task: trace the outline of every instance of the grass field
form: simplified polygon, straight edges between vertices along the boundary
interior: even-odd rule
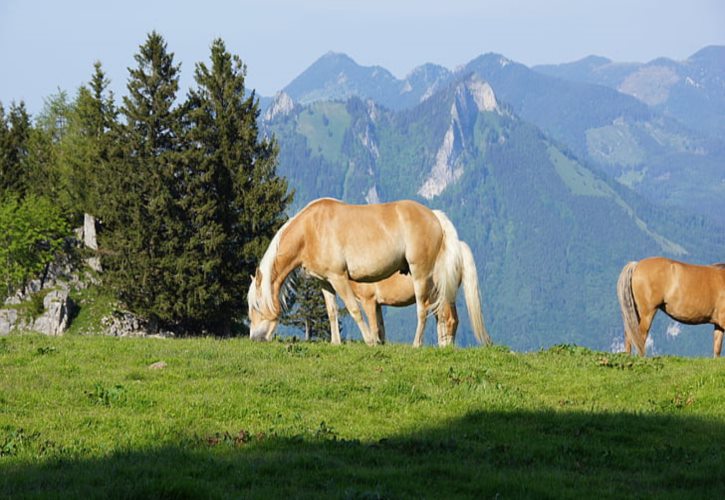
[[[561,345],[539,353],[518,354],[501,347],[466,349],[412,348],[403,344],[371,348],[355,343],[336,347],[327,344],[278,342],[259,344],[243,339],[127,339],[71,335],[55,338],[32,335],[14,335],[0,339],[0,498],[523,498],[640,498],[722,498],[725,494],[725,371],[722,359],[634,358]]]

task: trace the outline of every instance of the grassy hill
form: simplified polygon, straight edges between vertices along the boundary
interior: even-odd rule
[[[0,497],[15,498],[311,498],[596,497],[718,498],[725,492],[725,377],[720,360],[667,357],[639,359],[563,345],[536,353],[518,354],[501,347],[470,349],[418,349],[393,344],[372,349],[360,344],[255,343],[245,340],[181,339],[173,340],[70,336],[58,338],[16,335],[0,339]]]

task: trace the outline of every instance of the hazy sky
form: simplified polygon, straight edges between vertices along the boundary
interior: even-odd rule
[[[126,0],[117,3],[98,0],[39,1],[31,0],[0,0],[0,101],[6,106],[12,101],[24,100],[34,115],[42,108],[44,98],[62,88],[74,95],[78,86],[90,78],[93,62],[100,59],[118,97],[124,94],[129,66],[135,66],[133,57],[151,29],[161,32],[182,68],[183,91],[192,83],[194,63],[208,59],[210,42],[218,36],[224,39],[230,51],[241,56],[248,67],[247,86],[266,96],[275,93],[327,51],[344,52],[363,65],[381,65],[401,79],[417,65],[432,61],[452,69],[486,52],[496,52],[527,65],[568,62],[593,54],[605,56],[613,60],[645,62],[659,56],[682,60],[706,45],[725,45],[725,0],[485,0],[313,0],[183,1]]]

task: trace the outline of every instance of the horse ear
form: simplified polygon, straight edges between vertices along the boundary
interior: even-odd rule
[[[256,268],[256,271],[254,279],[255,281],[256,286],[259,287],[261,284],[262,278],[262,274],[259,268]]]

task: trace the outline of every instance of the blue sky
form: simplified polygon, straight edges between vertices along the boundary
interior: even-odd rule
[[[102,62],[117,96],[124,95],[129,66],[134,66],[133,56],[151,29],[161,32],[182,68],[182,89],[192,84],[194,63],[207,59],[211,42],[216,36],[224,39],[229,50],[241,56],[248,67],[247,85],[265,96],[275,93],[327,51],[345,52],[362,65],[381,65],[400,78],[419,65],[430,61],[452,69],[485,52],[497,52],[526,65],[569,62],[595,53],[619,61],[645,62],[659,56],[682,60],[706,45],[725,45],[725,3],[721,0],[551,0],[340,0],[156,1],[126,0],[120,3],[95,0],[41,1],[34,0],[0,0],[0,101],[6,106],[12,101],[24,100],[33,114],[41,110],[44,98],[61,88],[74,94],[78,86],[89,79],[95,59]]]

